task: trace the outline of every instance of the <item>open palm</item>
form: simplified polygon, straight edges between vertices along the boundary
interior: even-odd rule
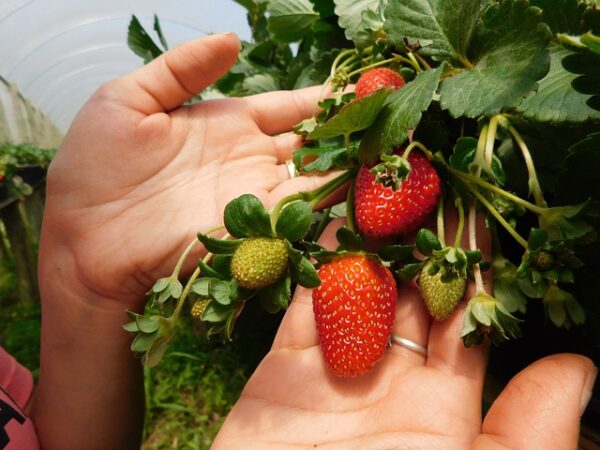
[[[354,379],[337,378],[327,369],[319,347],[310,291],[299,288],[282,323],[272,349],[251,378],[216,439],[213,449],[265,449],[320,448],[345,450],[358,449],[439,449],[447,450],[482,449],[572,449],[576,446],[581,402],[587,393],[582,372],[593,373],[591,362],[586,358],[573,355],[557,355],[537,362],[515,377],[499,397],[483,422],[481,406],[487,355],[485,346],[466,350],[459,337],[463,310],[457,311],[448,321],[431,323],[415,284],[405,284],[399,287],[395,334],[420,343],[427,343],[427,358],[401,346],[393,345],[373,371]],[[331,226],[324,234],[323,244],[334,248],[334,230]]]
[[[178,257],[198,232],[205,232],[221,225],[224,206],[233,198],[246,193],[255,194],[269,207],[287,194],[313,189],[327,177],[307,176],[291,179],[285,162],[300,143],[300,137],[288,132],[293,125],[315,112],[321,88],[269,93],[246,98],[203,101],[190,106],[179,106],[186,100],[225,73],[236,59],[240,43],[234,35],[220,35],[192,42],[177,48],[131,75],[106,84],[87,103],[77,117],[50,169],[48,177],[48,206],[44,242],[59,241],[61,249],[68,248],[76,263],[79,277],[92,290],[118,300],[140,299],[156,279],[170,273]]]

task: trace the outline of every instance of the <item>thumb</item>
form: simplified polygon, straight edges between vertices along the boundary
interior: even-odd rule
[[[571,354],[560,354],[544,358],[534,363],[516,375],[509,383],[494,403],[483,421],[483,434],[478,437],[473,446],[473,450],[484,449],[573,449],[577,447],[579,431],[579,420],[590,398],[597,371],[591,360],[582,356]]]
[[[178,107],[186,101],[227,73],[236,60],[240,49],[240,41],[234,33],[227,33],[207,36],[187,42],[168,51],[145,66],[128,75],[109,83],[105,92],[110,99],[137,111],[147,114],[162,112],[167,112]]]

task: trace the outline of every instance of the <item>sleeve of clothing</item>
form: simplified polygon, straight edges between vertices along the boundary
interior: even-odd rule
[[[0,346],[0,450],[39,450],[39,444],[33,424],[23,411],[33,391],[33,379],[31,374]]]

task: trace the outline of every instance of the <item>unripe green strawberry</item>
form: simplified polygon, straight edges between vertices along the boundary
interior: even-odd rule
[[[441,270],[434,275],[429,275],[429,270],[434,262],[430,260],[425,263],[419,275],[418,281],[424,301],[431,316],[436,320],[441,321],[448,318],[462,299],[464,295],[466,287],[466,279],[459,276],[448,282],[443,282],[441,278]]]
[[[273,284],[281,278],[288,266],[288,252],[285,240],[274,238],[259,237],[253,238],[245,239],[236,250],[231,261],[231,271],[234,278],[243,288],[252,289],[258,289]]]
[[[210,301],[210,299],[206,298],[199,298],[194,304],[191,309],[190,315],[195,319],[196,319],[200,320]]]

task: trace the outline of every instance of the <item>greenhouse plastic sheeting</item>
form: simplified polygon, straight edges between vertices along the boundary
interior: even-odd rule
[[[159,15],[163,32],[170,46],[210,33],[235,31],[247,40],[249,33],[244,10],[232,0],[180,0],[169,2],[162,0],[99,1],[95,0],[0,0],[0,76],[16,84],[19,92],[34,104],[62,130],[66,130],[79,108],[97,87],[104,82],[129,72],[140,66],[143,62],[127,46],[127,29],[132,14],[136,15],[147,30],[152,31],[153,13]]]

